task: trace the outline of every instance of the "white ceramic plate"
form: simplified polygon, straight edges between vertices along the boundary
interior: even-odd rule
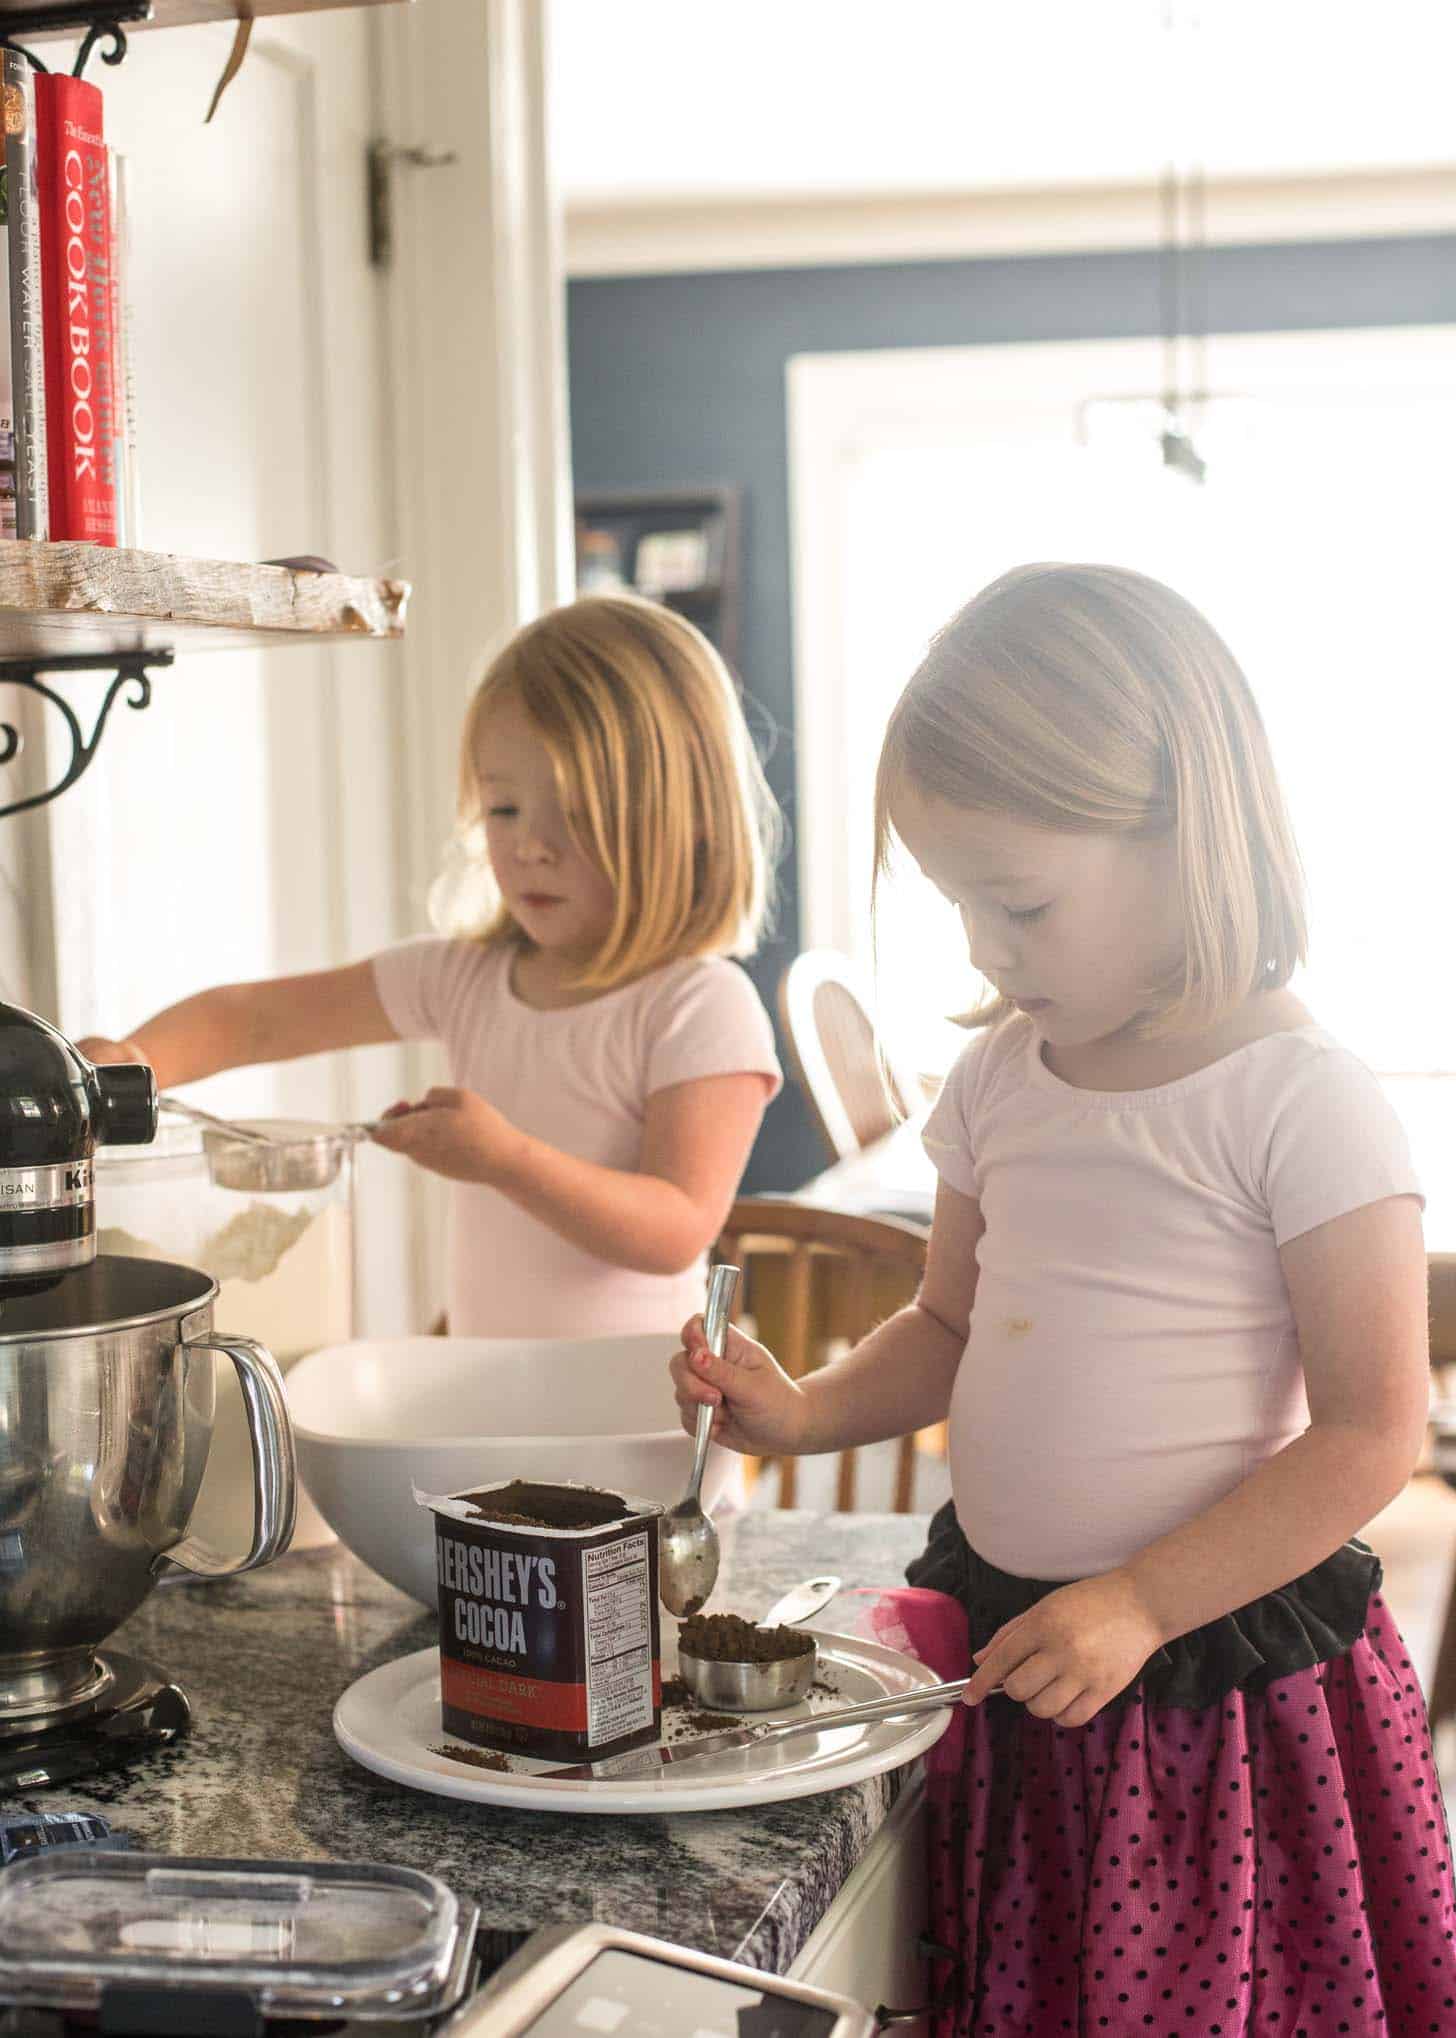
[[[665,1770],[649,1778],[573,1781],[551,1780],[540,1773],[549,1766],[513,1756],[510,1772],[487,1771],[433,1752],[448,1741],[440,1723],[439,1653],[433,1647],[380,1667],[359,1680],[340,1697],[334,1713],[334,1732],[344,1751],[363,1766],[396,1782],[435,1794],[475,1802],[572,1813],[657,1815],[743,1806],[801,1797],[839,1788],[911,1761],[935,1743],[950,1723],[949,1709],[806,1734],[763,1748],[744,1748]],[[834,1696],[815,1691],[807,1703],[780,1716],[788,1717],[924,1687],[938,1680],[914,1658],[875,1643],[820,1632],[818,1679],[834,1686]]]

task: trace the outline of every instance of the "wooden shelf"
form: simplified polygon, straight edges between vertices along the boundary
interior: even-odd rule
[[[271,648],[330,639],[392,640],[402,637],[410,585],[396,580],[304,572],[278,566],[193,559],[170,554],[84,545],[0,540],[0,658],[173,646],[179,653],[214,649]]]
[[[399,0],[153,0],[153,12],[150,21],[122,24],[128,34],[138,30],[235,21],[244,16],[263,17],[368,5],[399,4]],[[7,16],[34,15],[42,5],[55,21],[42,28],[28,31],[34,41],[60,35],[81,36],[101,10],[96,0],[0,0],[0,34],[5,33]]]

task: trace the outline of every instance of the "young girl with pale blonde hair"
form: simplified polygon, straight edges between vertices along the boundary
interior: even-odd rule
[[[1287,986],[1305,945],[1300,870],[1260,719],[1243,674],[1207,621],[1165,586],[1120,568],[1032,565],[989,586],[938,636],[890,719],[877,786],[879,859],[896,835],[961,914],[973,961],[995,993],[930,1116],[925,1139],[941,1177],[920,1297],[835,1366],[796,1383],[744,1336],[714,1362],[695,1319],[672,1366],[685,1423],[709,1401],[720,1441],[752,1454],[837,1451],[949,1418],[953,1499],[880,1623],[947,1677],[971,1677],[966,1704],[931,1757],[932,1937],[945,1951],[938,2034],[1404,2038],[1456,2029],[1456,1923],[1450,1845],[1422,1696],[1359,1530],[1403,1487],[1422,1448],[1428,1392],[1422,1201],[1401,1130],[1372,1074],[1324,1032]]]
[[[224,1068],[403,1038],[440,1039],[449,1054],[452,1084],[393,1107],[374,1137],[454,1184],[447,1317],[454,1335],[600,1335],[673,1329],[701,1295],[704,1256],[728,1212],[765,1108],[780,1082],[769,1021],[747,976],[730,957],[751,952],[765,914],[773,811],[730,676],[708,642],[687,620],[631,596],[579,600],[522,628],[486,673],[467,713],[461,757],[460,836],[472,874],[490,882],[476,929],[408,943],[342,969],[208,990],[150,1019],[127,1040],[80,1043],[93,1060],[146,1060],[165,1089]]]

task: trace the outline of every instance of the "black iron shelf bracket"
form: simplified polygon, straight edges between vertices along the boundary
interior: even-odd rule
[[[135,25],[151,20],[154,0],[65,0],[55,0],[51,3],[7,8],[0,17],[0,47],[15,48],[36,70],[46,71],[48,66],[25,45],[29,36],[71,32],[84,34],[70,75],[80,78],[95,46],[104,39],[110,44],[100,52],[102,61],[113,67],[124,61],[128,45],[122,24]]]
[[[145,709],[152,699],[148,668],[163,669],[172,666],[174,655],[170,647],[110,653],[38,654],[0,657],[0,684],[15,685],[36,694],[61,714],[71,742],[70,764],[55,786],[0,807],[0,821],[54,801],[80,779],[94,758],[113,706],[128,685],[135,690],[126,704],[136,711]],[[113,675],[88,740],[78,717],[68,701],[40,678],[41,674],[111,671]],[[24,739],[16,725],[0,720],[0,767],[13,763],[22,753]]]

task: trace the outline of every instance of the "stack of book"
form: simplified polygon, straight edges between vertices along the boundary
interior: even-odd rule
[[[125,163],[105,145],[100,88],[67,75],[34,72],[20,51],[0,50],[0,102],[3,106],[3,159],[0,163],[0,220],[6,243],[0,263],[0,537],[81,541],[110,546],[135,544],[136,478],[125,283],[127,250]]]

